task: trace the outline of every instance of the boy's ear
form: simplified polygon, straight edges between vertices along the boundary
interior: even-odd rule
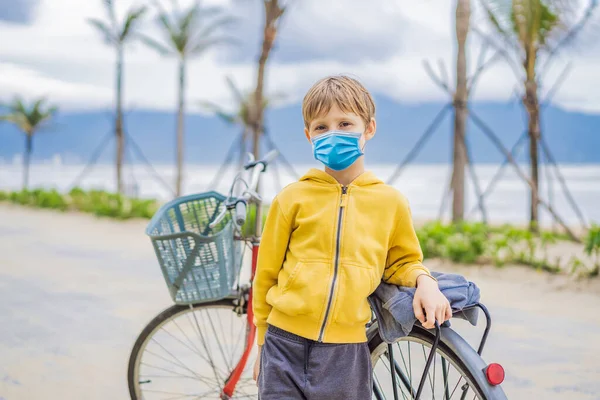
[[[365,139],[368,140],[369,140],[375,135],[376,131],[376,122],[375,118],[371,118],[371,120],[367,125],[365,132]]]
[[[308,141],[311,142],[311,141],[308,128],[305,127],[304,130],[305,135]]]

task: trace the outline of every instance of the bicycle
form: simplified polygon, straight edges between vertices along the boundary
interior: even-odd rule
[[[236,176],[227,197],[214,191],[178,198],[162,206],[149,223],[146,233],[150,236],[174,305],[164,310],[150,321],[135,341],[128,363],[128,383],[131,399],[257,399],[257,387],[252,377],[253,363],[247,361],[256,357],[255,335],[252,308],[252,282],[256,268],[260,238],[246,229],[248,203],[253,203],[258,209],[262,202],[256,191],[260,176],[277,154],[271,152],[262,160],[251,160]],[[380,400],[390,398],[401,399],[467,399],[496,400],[507,399],[499,384],[498,370],[494,364],[487,365],[480,356],[489,332],[491,319],[484,305],[479,305],[486,315],[487,325],[478,352],[449,327],[436,325],[436,330],[427,330],[417,324],[411,333],[394,344],[387,344],[380,338],[376,318],[372,318],[366,329],[373,367],[373,398]],[[250,270],[243,268],[245,253],[251,253]],[[234,195],[238,183],[245,185],[239,197]],[[243,178],[244,173],[250,176],[249,182]],[[442,370],[435,376],[439,364]],[[435,386],[441,376],[441,386]]]

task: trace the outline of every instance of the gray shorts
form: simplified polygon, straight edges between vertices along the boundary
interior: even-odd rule
[[[261,354],[258,382],[260,400],[285,400],[289,399],[318,400],[370,400],[372,396],[372,368],[369,349],[367,342],[342,344],[332,343],[321,343],[301,337],[269,324]]]

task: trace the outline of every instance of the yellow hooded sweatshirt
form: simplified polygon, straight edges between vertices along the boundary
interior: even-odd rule
[[[418,275],[430,273],[422,264],[422,252],[413,225],[408,203],[404,196],[368,172],[362,174],[345,188],[331,176],[322,170],[311,169],[300,181],[287,186],[273,200],[266,221],[259,251],[257,269],[253,284],[253,301],[254,323],[257,328],[259,345],[263,344],[267,325],[270,324],[308,339],[331,343],[357,343],[366,341],[366,323],[370,320],[371,312],[367,298],[383,280],[392,284],[415,287]]]

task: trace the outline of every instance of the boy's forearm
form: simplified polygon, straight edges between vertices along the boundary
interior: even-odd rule
[[[396,224],[394,236],[392,239],[391,247],[388,252],[388,258],[386,267],[384,271],[383,278],[385,282],[400,286],[415,287],[418,277],[423,274],[430,275],[430,271],[423,265],[423,255],[417,235],[415,231],[409,206],[405,198],[402,202]]]

